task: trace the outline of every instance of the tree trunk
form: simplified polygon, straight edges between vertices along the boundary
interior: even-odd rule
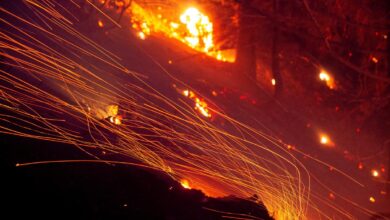
[[[256,56],[255,52],[256,46],[256,32],[254,26],[254,19],[250,17],[251,11],[250,1],[241,1],[239,7],[239,28],[237,48],[236,59],[235,64],[239,73],[252,80],[256,80]]]
[[[280,71],[280,68],[278,55],[279,53],[278,46],[279,30],[277,26],[278,25],[275,21],[273,24],[273,30],[272,51],[272,73],[276,84],[275,85],[274,96],[279,98],[282,93],[283,87],[283,83]],[[274,18],[275,17],[277,17],[278,9],[278,0],[274,0],[273,5]]]

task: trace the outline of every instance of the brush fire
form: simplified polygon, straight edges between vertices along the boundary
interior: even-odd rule
[[[146,38],[154,33],[161,33],[166,36],[180,41],[198,52],[204,53],[220,61],[227,62],[235,62],[235,52],[230,50],[219,50],[215,45],[213,35],[213,24],[209,17],[196,7],[189,7],[183,11],[180,15],[171,16],[170,18],[164,16],[164,12],[167,14],[161,7],[157,7],[157,9],[149,9],[147,10],[138,4],[133,2],[130,9],[132,28],[136,31],[136,35],[142,40],[145,40]]]

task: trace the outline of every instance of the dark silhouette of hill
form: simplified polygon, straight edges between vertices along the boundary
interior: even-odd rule
[[[17,167],[14,165],[19,162],[66,159],[74,160],[79,159],[85,159],[85,156],[70,146],[66,145],[4,135],[0,135],[0,140],[2,148],[2,155],[1,164],[3,172],[2,181],[2,198],[4,202],[1,206],[3,216],[12,216],[12,219],[138,219],[221,219],[225,217],[251,219],[271,219],[264,207],[250,200],[240,199],[232,196],[224,198],[208,198],[200,190],[190,190],[182,188],[180,184],[160,173],[124,165],[112,165],[101,163],[57,163]]]

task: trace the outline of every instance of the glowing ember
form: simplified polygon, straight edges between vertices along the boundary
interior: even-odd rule
[[[189,90],[183,90],[183,95],[187,97],[189,96]]]
[[[319,141],[321,145],[328,147],[335,147],[335,144],[328,135],[324,133],[320,133],[319,136]]]
[[[104,23],[100,20],[98,21],[98,25],[100,28],[104,27]]]
[[[168,15],[170,19],[169,20],[160,8],[154,15],[153,10],[148,11],[137,4],[133,2],[131,8],[132,20],[131,18],[132,28],[136,30],[139,36],[139,32],[143,32],[146,37],[154,33],[162,33],[168,37],[176,39],[184,43],[197,51],[202,52],[218,60],[225,62],[234,62],[235,58],[235,50],[219,50],[215,46],[213,39],[213,25],[208,16],[202,13],[201,11],[194,7],[190,7],[184,11],[181,15],[177,15],[176,20],[172,15]],[[145,38],[138,36],[142,39]]]
[[[145,40],[146,38],[146,36],[144,32],[140,31],[139,33],[138,31],[138,36],[141,40]]]
[[[379,177],[380,174],[379,173],[377,170],[373,169],[372,171],[371,169],[371,175],[376,178]]]
[[[362,170],[364,168],[363,163],[359,162],[358,165],[358,169]]]
[[[328,88],[333,89],[335,89],[335,84],[334,80],[326,71],[322,70],[319,74],[319,78],[321,81],[325,81]]]
[[[208,111],[207,107],[207,103],[203,101],[202,101],[198,98],[196,98],[195,101],[196,101],[195,108],[196,109],[203,115],[206,117],[211,117],[211,115]]]
[[[116,124],[114,125],[119,125],[123,122],[121,122],[122,118],[121,116],[111,116],[109,119],[111,123]]]
[[[324,145],[328,144],[329,142],[329,138],[327,136],[323,135],[320,137],[320,143]]]
[[[195,106],[194,108],[200,113],[204,116],[210,118],[211,116],[210,112],[209,112],[207,103],[201,99],[196,96],[195,93],[189,90],[183,90],[182,93],[185,97],[187,97],[191,99],[195,102]]]
[[[271,83],[274,87],[276,85],[276,81],[277,80],[273,79],[272,78]]]
[[[376,57],[372,57],[372,59],[371,59],[374,63],[378,63],[378,59]]]
[[[183,179],[183,181],[182,179],[180,183],[183,188],[187,189],[191,189],[190,185],[189,184],[188,180]]]
[[[369,200],[371,203],[375,203],[376,199],[375,201],[375,198],[371,196],[369,199]]]

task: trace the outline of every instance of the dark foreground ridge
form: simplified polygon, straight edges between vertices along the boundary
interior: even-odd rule
[[[81,159],[74,155],[81,155],[71,147],[66,145],[1,135],[1,144],[5,149],[2,160],[2,168],[6,169],[6,175],[1,178],[6,187],[1,187],[4,192],[2,214],[17,219],[126,219],[220,219],[224,218],[247,219],[272,219],[268,214],[265,208],[249,199],[245,200],[234,197],[229,197],[216,199],[207,197],[199,190],[189,190],[182,188],[180,184],[161,174],[129,166],[88,163],[61,163],[15,167],[16,162],[30,161],[39,158],[56,160],[60,158]]]

